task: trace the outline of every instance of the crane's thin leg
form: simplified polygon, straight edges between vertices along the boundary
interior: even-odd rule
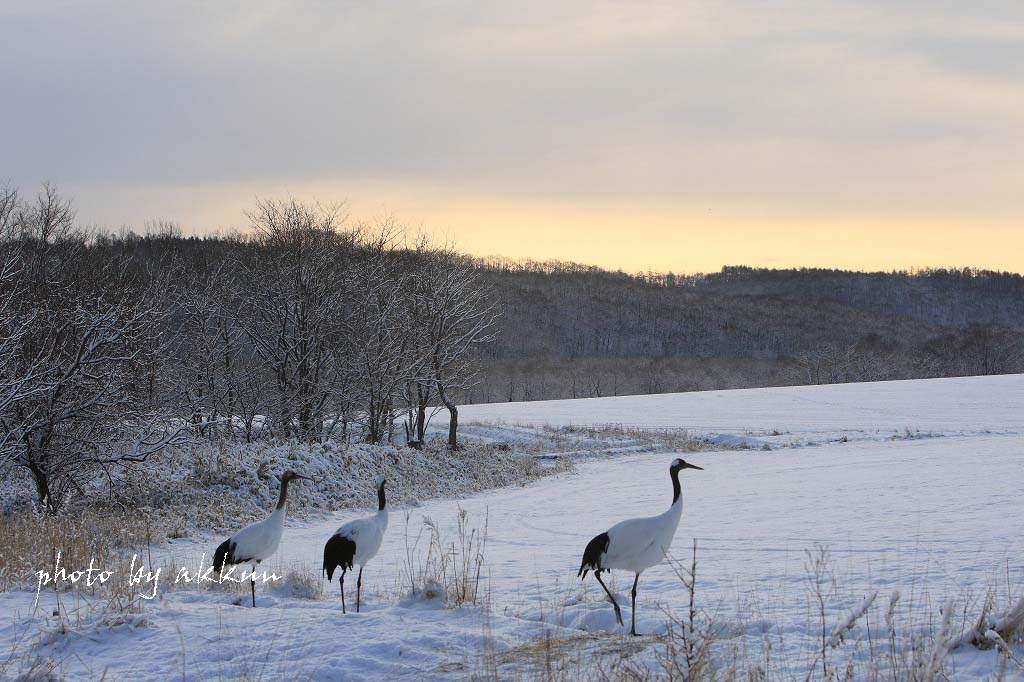
[[[604,583],[600,576],[600,570],[595,570],[594,573],[595,577],[604,589],[612,603],[614,607],[617,621],[620,626],[624,624],[622,620],[620,608],[612,594]]]
[[[347,613],[346,612],[345,598],[344,585],[344,580],[346,569],[342,568],[339,581],[341,593],[343,608],[343,614]]]
[[[255,560],[251,565],[251,572],[250,579],[251,583],[252,603],[253,609],[256,606],[255,601],[255,573],[257,569],[260,562]]]
[[[637,636],[635,624],[636,608],[636,604],[637,586],[640,575],[641,574],[637,573],[634,582],[631,594],[632,598],[632,611],[631,636]]]
[[[361,565],[358,575],[357,580],[357,614],[360,610],[361,590],[361,580],[363,569]]]

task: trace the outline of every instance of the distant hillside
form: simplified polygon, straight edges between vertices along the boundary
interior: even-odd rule
[[[877,313],[902,316],[941,325],[958,327],[973,323],[996,325],[1024,331],[1024,275],[1013,273],[972,270],[929,269],[913,272],[869,273],[819,269],[800,269],[772,270],[735,266],[725,268],[719,273],[699,276],[685,280],[685,285],[699,290],[734,295],[767,296],[800,300],[832,300],[860,309]]]
[[[731,267],[709,275],[629,275],[571,263],[541,263],[490,259],[479,262],[501,300],[505,313],[497,339],[487,350],[483,383],[468,397],[478,401],[513,400],[779,385],[1024,372],[1024,278],[1020,274],[967,270],[925,270],[912,272],[866,273],[821,269],[777,270]]]
[[[969,270],[926,270],[910,272],[868,273],[816,269],[780,270],[728,267],[717,273],[692,275],[658,274],[631,275],[573,263],[478,259],[474,263],[502,309],[493,340],[483,345],[478,382],[458,396],[465,401],[479,402],[652,393],[750,387],[1024,372],[1024,278],[1019,274]],[[166,234],[141,237],[128,233],[120,237],[98,236],[93,248],[131,263],[138,281],[163,285],[164,273],[174,271],[176,281],[217,281],[231,275],[254,251],[243,236],[197,238]]]

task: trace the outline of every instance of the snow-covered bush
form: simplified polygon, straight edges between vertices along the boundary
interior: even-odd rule
[[[113,489],[110,498],[95,497],[93,504],[122,509],[149,508],[153,526],[169,537],[187,535],[197,528],[221,531],[236,529],[240,524],[261,518],[275,505],[279,489],[278,475],[289,468],[316,479],[295,486],[289,499],[289,515],[303,517],[349,508],[376,507],[375,478],[382,474],[388,478],[389,501],[393,506],[425,499],[463,495],[499,487],[522,484],[570,466],[568,462],[543,462],[486,446],[469,444],[454,452],[431,442],[423,449],[334,442],[308,444],[289,441],[270,442],[201,444],[188,449],[169,450],[152,459],[146,471],[129,471]]]

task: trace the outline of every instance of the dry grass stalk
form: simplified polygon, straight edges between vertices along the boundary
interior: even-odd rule
[[[450,541],[444,538],[438,525],[431,517],[423,517],[423,523],[414,539],[410,539],[409,530],[410,513],[406,513],[406,525],[405,542],[406,555],[402,571],[409,593],[413,596],[431,598],[442,595],[447,606],[456,608],[467,604],[476,606],[481,595],[480,590],[488,532],[489,512],[485,514],[483,530],[470,526],[467,510],[459,508],[456,537]],[[426,545],[424,550],[419,549],[425,539]]]

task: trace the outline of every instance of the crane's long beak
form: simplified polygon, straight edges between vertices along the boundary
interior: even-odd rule
[[[692,464],[686,463],[683,468],[689,468],[703,471],[704,469],[701,467]]]
[[[315,479],[309,476],[301,475],[296,475],[295,478],[298,478],[310,481],[316,483]]]

